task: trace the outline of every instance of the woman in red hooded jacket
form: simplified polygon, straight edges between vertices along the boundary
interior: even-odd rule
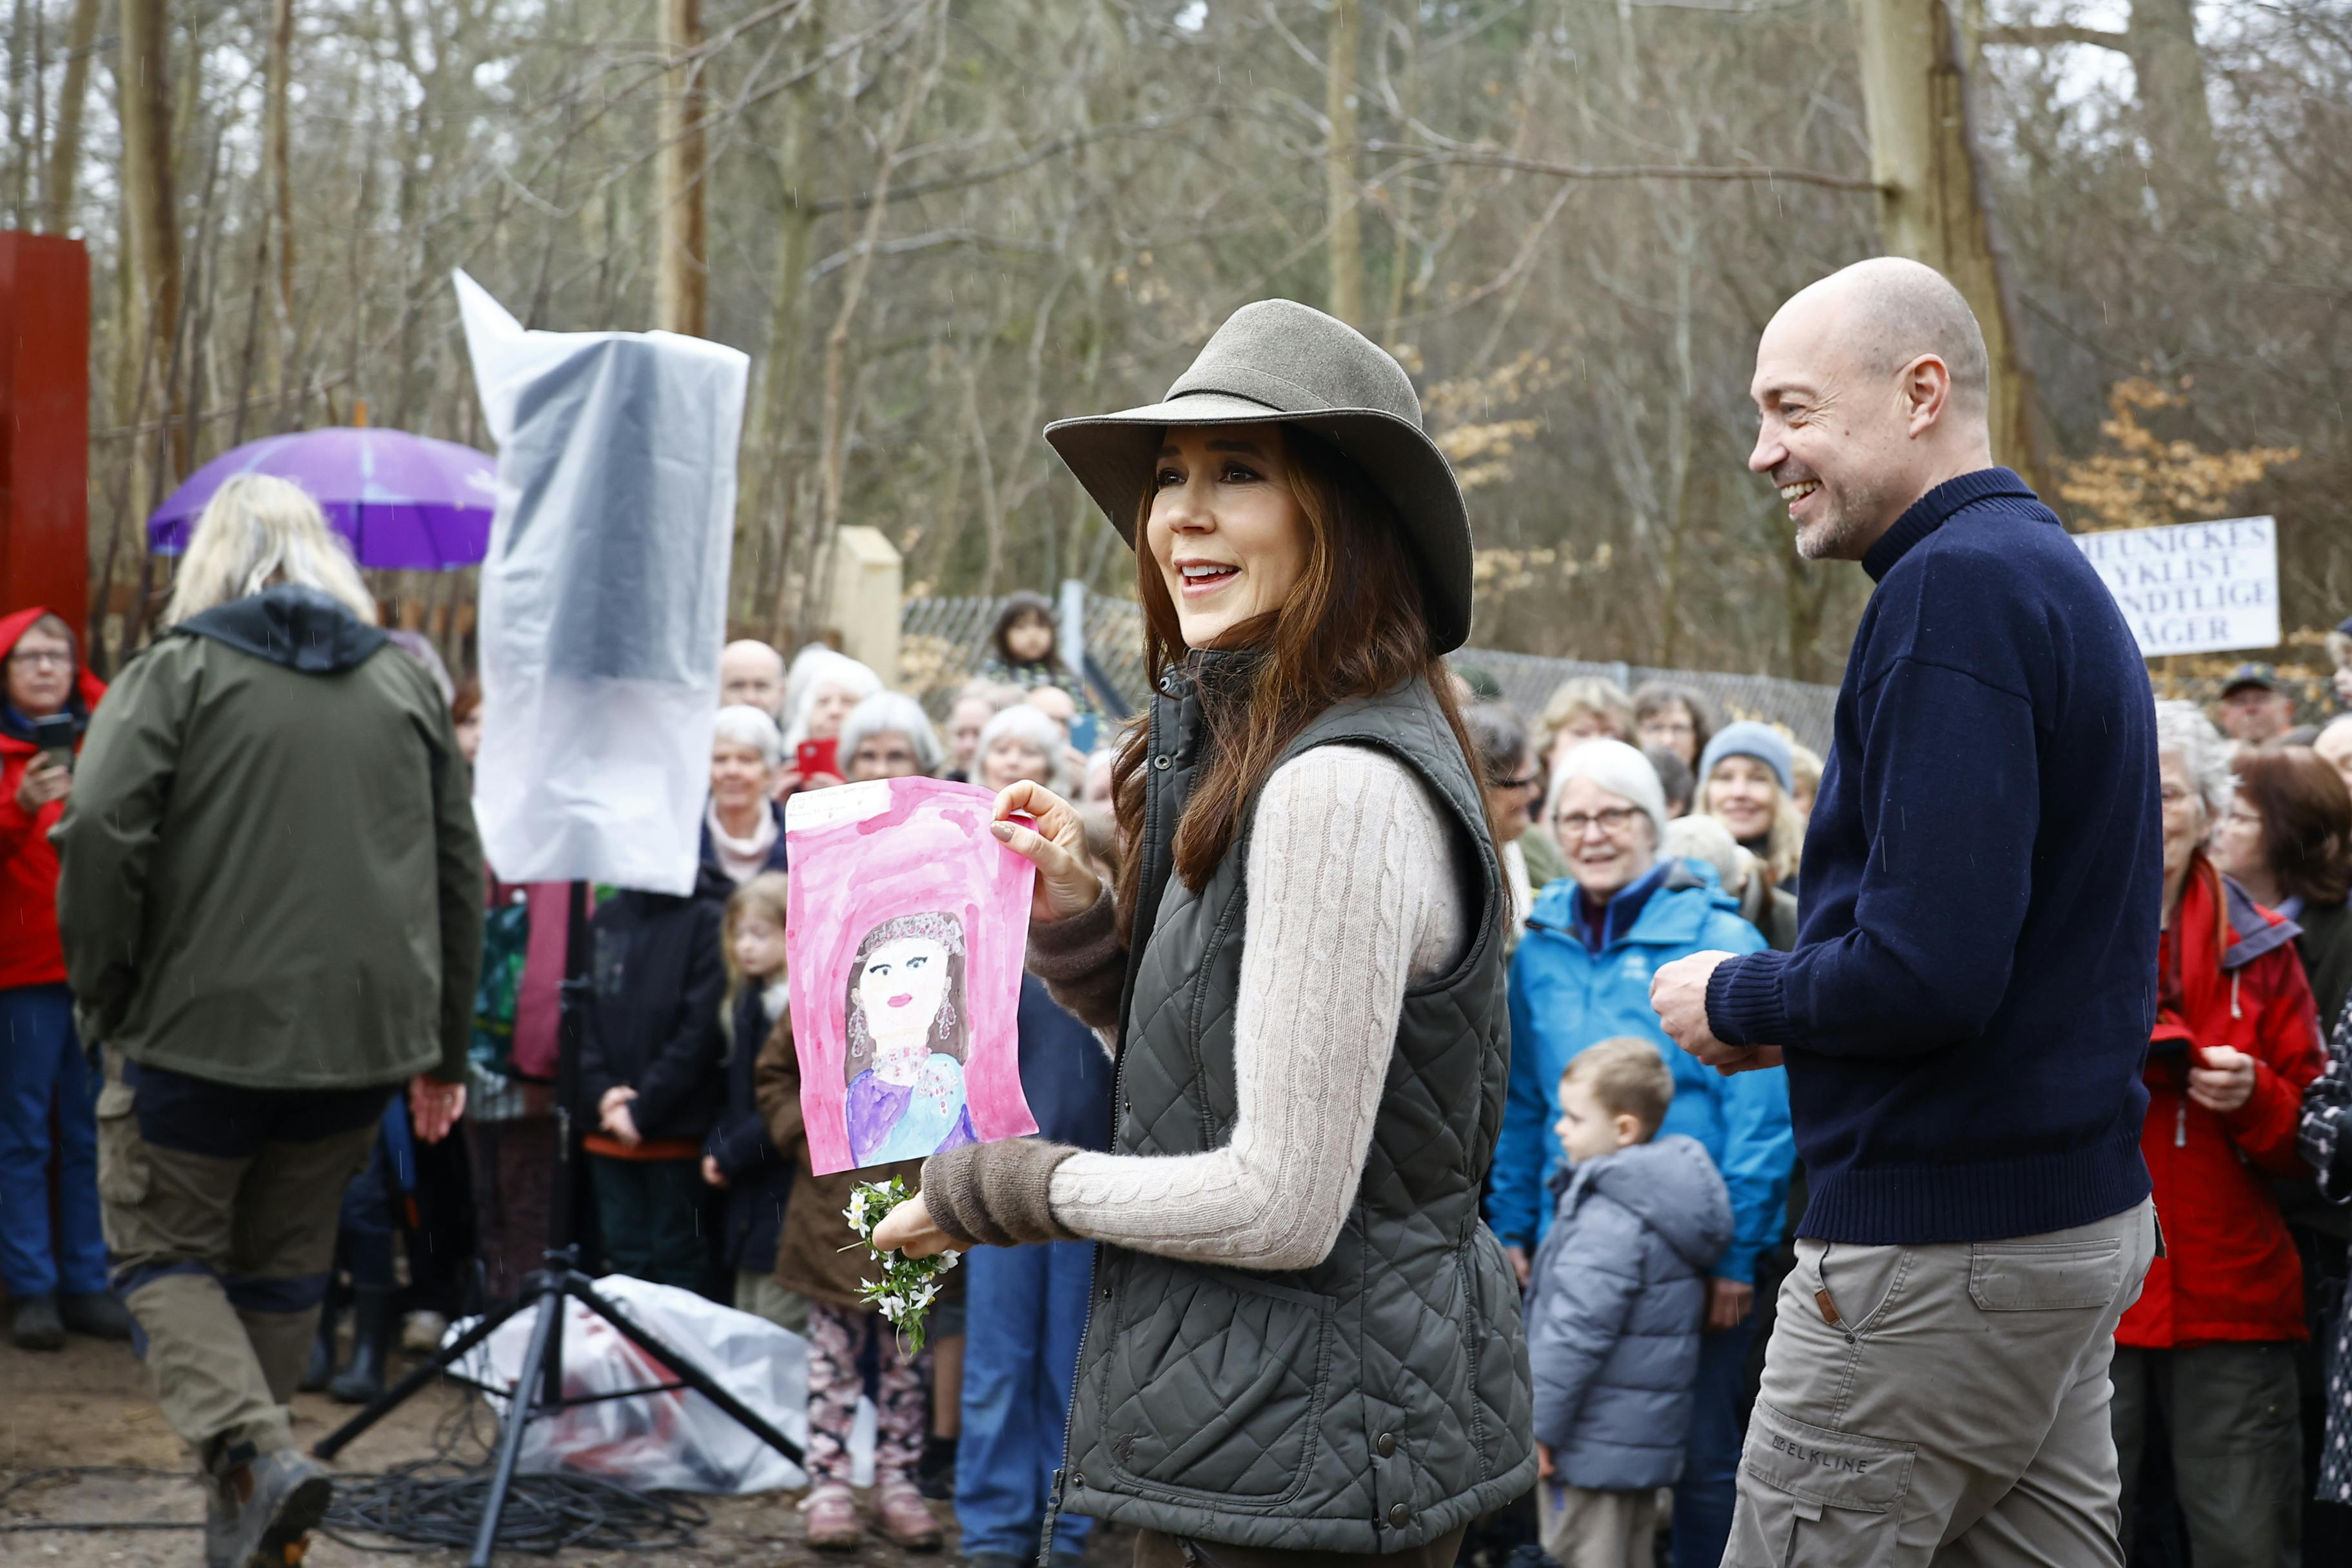
[[[129,1338],[129,1315],[110,1291],[96,1183],[95,1081],[89,1074],[75,1033],[56,915],[58,861],[47,836],[63,813],[72,773],[37,747],[33,721],[62,714],[71,717],[76,742],[105,688],[80,665],[70,628],[61,617],[35,606],[0,618],[0,650],[5,650],[5,700],[0,704],[0,1262],[11,1310],[12,1340],[22,1349],[56,1349],[67,1329],[107,1338]],[[48,1180],[54,1128],[59,1182],[54,1237]]]
[[[2128,1559],[2138,1466],[2152,1408],[2163,1411],[2192,1558],[2200,1564],[2272,1564],[2297,1560],[2303,1471],[2294,1344],[2307,1338],[2300,1259],[2268,1181],[2305,1170],[2295,1145],[2303,1090],[2324,1066],[2314,1004],[2294,942],[2297,926],[2258,904],[2207,858],[2205,840],[2228,805],[2231,786],[2220,736],[2191,704],[2158,704],[2166,899],[2150,1051],[2144,1079],[2150,1100],[2140,1144],[2151,1173],[2165,1248],[2116,1332],[2112,1415],[2123,1482],[2123,1522]]]

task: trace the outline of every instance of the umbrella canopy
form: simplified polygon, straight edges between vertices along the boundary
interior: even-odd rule
[[[340,426],[267,437],[233,448],[202,468],[178,489],[149,521],[150,547],[157,553],[174,554],[183,551],[197,517],[216,489],[232,477],[252,472],[297,482],[319,502],[331,526],[347,540],[360,566],[377,569],[442,570],[478,563],[486,552],[496,498],[496,460],[466,446],[384,428]]]

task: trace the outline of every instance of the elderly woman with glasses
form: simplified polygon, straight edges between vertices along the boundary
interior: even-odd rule
[[[1507,1106],[1487,1200],[1489,1222],[1526,1279],[1530,1256],[1552,1218],[1548,1185],[1564,1162],[1549,1099],[1570,1060],[1600,1041],[1630,1035],[1654,1043],[1673,1072],[1676,1093],[1657,1134],[1685,1133],[1705,1145],[1732,1194],[1735,1239],[1713,1267],[1684,1478],[1675,1485],[1675,1541],[1723,1542],[1728,1528],[1742,1436],[1737,1413],[1751,1332],[1756,1259],[1780,1237],[1793,1150],[1784,1068],[1721,1076],[1682,1050],[1664,1032],[1649,999],[1651,976],[1670,961],[1700,951],[1757,952],[1765,942],[1704,864],[1659,854],[1664,833],[1663,793],[1653,766],[1631,745],[1607,739],[1587,741],[1565,753],[1554,777],[1545,816],[1570,865],[1570,877],[1540,890],[1510,967],[1508,992],[1513,1047]]]

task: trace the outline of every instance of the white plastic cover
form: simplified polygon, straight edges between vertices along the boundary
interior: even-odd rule
[[[488,861],[503,881],[587,880],[681,895],[694,884],[724,634],[739,443],[750,362],[739,350],[673,333],[529,331],[463,271],[453,275],[477,384],[499,456],[499,499],[479,589],[484,735],[475,779],[475,805]]]
[[[519,1464],[526,1471],[577,1470],[642,1489],[741,1494],[805,1486],[803,1471],[697,1394],[676,1391],[585,1404],[534,1419],[527,1431]],[[613,1274],[596,1281],[597,1290],[794,1442],[805,1445],[807,1341],[762,1319],[716,1304],[691,1291]],[[567,1300],[562,1336],[565,1394],[575,1398],[671,1382],[668,1373],[577,1301]],[[458,1374],[491,1388],[510,1387],[520,1369],[539,1309],[533,1307],[511,1318],[452,1368]],[[871,1486],[877,1420],[869,1402],[861,1401],[850,1446],[855,1485]],[[446,1339],[463,1334],[474,1320],[451,1324]]]

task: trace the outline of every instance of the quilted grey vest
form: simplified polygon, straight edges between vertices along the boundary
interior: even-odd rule
[[[1102,1246],[1071,1415],[1063,1507],[1205,1542],[1374,1554],[1418,1546],[1520,1494],[1532,1483],[1531,1387],[1516,1277],[1478,1213],[1480,1194],[1503,1112],[1509,1052],[1504,964],[1505,889],[1472,773],[1427,686],[1418,681],[1388,696],[1340,705],[1314,722],[1285,756],[1337,742],[1378,747],[1426,781],[1476,852],[1475,931],[1456,970],[1408,991],[1360,1191],[1333,1250],[1319,1265],[1279,1274],[1213,1267]],[[1223,1145],[1235,1121],[1234,1020],[1246,921],[1247,818],[1221,867],[1197,896],[1170,874],[1171,841],[1204,742],[1192,678],[1171,670],[1152,706],[1138,931],[1151,933],[1129,957],[1114,1146],[1117,1152],[1179,1156]]]

